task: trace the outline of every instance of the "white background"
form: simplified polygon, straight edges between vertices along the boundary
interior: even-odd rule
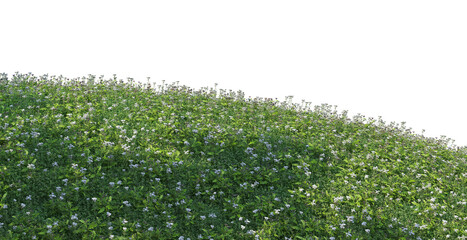
[[[304,99],[316,105],[324,103],[338,106],[338,110],[348,110],[351,116],[357,113],[376,118],[381,115],[386,122],[404,122],[418,134],[425,128],[425,136],[436,137],[444,135],[455,140],[455,145],[467,145],[466,87],[467,75],[467,2],[463,1],[358,0],[346,1],[251,0],[129,1],[82,0],[78,1],[25,1],[0,1],[0,71],[11,75],[15,72],[66,76],[71,78],[92,75],[110,77],[115,73],[120,80],[129,77],[146,84],[148,77],[159,86],[164,78],[168,83],[176,82],[197,89],[202,87],[219,88],[244,92],[247,97],[269,97],[284,101],[286,96],[293,95],[293,103],[300,103]]]

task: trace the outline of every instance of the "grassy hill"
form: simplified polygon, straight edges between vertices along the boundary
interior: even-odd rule
[[[449,144],[449,139],[434,139],[417,135],[402,125],[359,115],[351,118],[327,105],[314,107],[290,105],[270,99],[245,99],[242,92],[209,89],[193,90],[185,86],[163,85],[158,88],[114,79],[106,80],[92,76],[80,79],[17,73],[9,79],[4,73],[0,79],[0,239],[292,239],[456,239],[466,237],[467,149]]]

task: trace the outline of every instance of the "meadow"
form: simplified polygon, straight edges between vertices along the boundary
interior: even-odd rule
[[[467,163],[467,147],[455,146],[448,137],[430,138],[415,133],[403,123],[387,123],[380,119],[368,118],[360,114],[349,118],[346,111],[338,112],[335,107],[325,104],[311,108],[309,102],[298,105],[271,99],[246,98],[242,92],[203,88],[196,90],[176,84],[153,86],[134,82],[93,76],[71,79],[65,77],[16,73],[10,77],[5,74],[0,75],[0,239],[267,239],[467,239]]]

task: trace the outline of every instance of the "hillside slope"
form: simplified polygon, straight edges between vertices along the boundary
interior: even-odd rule
[[[387,124],[381,119],[368,119],[361,115],[350,118],[326,105],[313,108],[292,106],[269,99],[245,99],[242,93],[203,89],[195,91],[185,86],[159,86],[158,90],[149,86],[90,76],[82,79],[17,74],[10,78],[3,74],[0,80],[0,232],[1,238],[48,239],[315,239],[441,239],[466,236],[467,149],[450,145],[448,140],[423,137],[396,123]]]

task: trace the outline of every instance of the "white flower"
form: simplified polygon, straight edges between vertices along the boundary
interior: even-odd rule
[[[168,228],[172,228],[173,224],[174,223],[167,222],[166,228],[167,227]]]

